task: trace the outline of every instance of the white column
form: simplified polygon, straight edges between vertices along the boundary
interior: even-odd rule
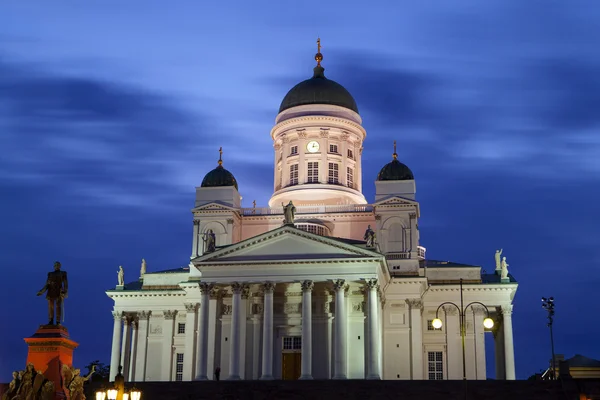
[[[161,363],[161,381],[171,381],[172,377],[173,355],[173,344],[174,322],[177,311],[167,310],[163,312],[164,319],[163,326],[163,351]]]
[[[447,368],[446,375],[448,380],[457,380],[462,379],[462,356],[459,318],[457,308],[451,305],[448,305],[443,307],[445,314],[445,323],[442,329],[445,329],[446,339],[446,360]]]
[[[111,355],[110,372],[110,382],[114,382],[115,376],[117,375],[120,362],[120,347],[121,341],[122,317],[122,313],[120,312],[113,311],[112,315],[114,319],[113,334]]]
[[[378,284],[377,279],[370,279],[366,281],[366,288],[368,291],[368,305],[367,322],[368,334],[367,353],[368,351],[367,379],[376,380],[381,379],[379,367],[379,356],[378,351],[380,334],[378,322],[378,292],[377,294]]]
[[[197,346],[196,369],[196,380],[208,380],[208,372],[207,368],[208,364],[208,339],[209,317],[210,293],[213,287],[212,285],[204,283],[200,283],[201,298],[199,318],[198,319],[198,337]]]
[[[135,369],[137,356],[138,334],[138,321],[137,316],[132,319],[131,324],[132,334],[131,353],[128,367],[129,371],[128,375],[129,375],[128,381],[133,382],[135,381]]]
[[[198,220],[194,220],[193,223],[193,241],[191,258],[196,258],[199,254],[198,250],[199,234],[199,227],[200,221]]]
[[[334,288],[336,293],[335,308],[335,333],[334,374],[333,379],[347,379],[347,320],[345,300],[345,293],[346,285],[345,280],[341,280],[334,281]]]
[[[409,215],[410,221],[410,244],[411,258],[412,258],[416,259],[418,254],[418,249],[417,222],[417,218],[416,213],[412,213]]]
[[[271,282],[267,282],[262,285],[262,288],[264,293],[263,322],[263,334],[262,357],[262,371],[261,380],[273,380],[273,302],[273,295],[275,284]]]
[[[194,379],[194,365],[195,367],[194,356],[196,353],[195,349],[196,329],[196,314],[198,307],[198,303],[184,303],[186,310],[185,337],[185,350],[183,362],[183,380],[190,381]]]
[[[329,145],[328,141],[329,133],[327,129],[321,129],[320,132],[320,141],[319,139],[320,149],[319,154],[321,155],[321,159],[319,161],[319,183],[328,183],[328,165],[329,165],[327,157],[329,149]]]
[[[240,380],[240,335],[240,314],[242,285],[236,282],[232,284],[232,289],[233,293],[232,304],[231,331],[230,335],[231,339],[230,358],[230,366],[229,364],[230,374],[228,380]]]
[[[483,321],[487,314],[483,307],[473,309],[474,315],[474,339],[475,379],[482,380],[487,380],[486,372],[485,351],[485,333]]]
[[[138,313],[138,340],[136,353],[135,376],[134,380],[138,382],[145,381],[145,374],[147,355],[147,340],[148,332],[150,311],[142,311]]]
[[[313,281],[307,280],[301,283],[303,293],[302,308],[302,344],[301,367],[301,373],[300,380],[308,380],[313,379],[312,374],[312,291],[314,287]]]
[[[122,345],[121,350],[121,358],[122,374],[125,380],[128,381],[129,375],[129,366],[131,343],[131,333],[130,329],[131,325],[131,321],[130,316],[124,315],[122,319],[124,324]]]
[[[495,370],[496,380],[504,380],[506,375],[505,376],[504,349],[504,337],[502,319],[498,317],[495,323],[494,330],[493,334],[494,334],[495,363]]]
[[[407,302],[410,306],[411,340],[412,366],[412,380],[422,380],[424,372],[423,367],[423,356],[422,333],[422,325],[421,312],[423,304],[421,299],[408,299]]]
[[[508,305],[506,306],[502,306],[504,335],[504,347],[506,380],[516,380],[515,374],[514,351],[513,337],[512,320],[512,313],[513,305]]]

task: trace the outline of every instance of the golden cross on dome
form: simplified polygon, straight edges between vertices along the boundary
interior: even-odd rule
[[[394,140],[394,151],[393,156],[394,160],[397,159],[396,144],[396,140]]]
[[[218,163],[220,167],[222,164],[222,153],[223,155],[222,147],[219,148],[219,153],[220,155]]]
[[[254,200],[253,203],[253,207],[256,208],[256,200]]]
[[[316,55],[315,54],[315,59],[317,62],[317,67],[319,67],[322,65],[320,64],[323,59],[323,55],[321,53],[321,43],[320,38],[317,39],[318,51]]]

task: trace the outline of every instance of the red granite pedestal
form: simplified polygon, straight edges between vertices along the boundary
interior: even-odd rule
[[[29,348],[28,350],[27,363],[33,363],[36,370],[42,372],[47,379],[54,382],[57,398],[64,398],[64,393],[61,373],[62,365],[72,366],[73,356],[73,351],[79,344],[70,339],[67,328],[61,325],[41,325],[32,337],[24,338]]]

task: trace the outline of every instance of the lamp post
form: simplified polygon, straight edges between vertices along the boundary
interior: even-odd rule
[[[552,297],[546,298],[542,296],[542,307],[547,311],[548,315],[547,317],[548,321],[547,326],[549,326],[552,357],[552,363],[551,367],[552,373],[552,380],[556,380],[555,362],[555,358],[553,338],[553,319],[555,311],[554,310],[554,298]]]
[[[446,305],[452,305],[458,309],[459,313],[459,322],[462,345],[462,356],[463,380],[466,381],[466,355],[465,346],[466,324],[466,310],[474,305],[481,305],[486,311],[486,317],[483,322],[484,327],[488,329],[492,328],[494,324],[493,320],[489,316],[489,310],[483,303],[476,301],[470,303],[463,307],[463,279],[460,279],[460,306],[452,302],[445,302],[439,305],[436,311],[436,318],[432,321],[432,325],[435,329],[439,329],[443,326],[442,320],[438,317],[440,308]]]

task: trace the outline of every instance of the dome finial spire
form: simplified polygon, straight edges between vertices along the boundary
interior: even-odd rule
[[[222,166],[222,153],[223,155],[222,147],[220,147],[219,150],[219,154],[220,154],[218,162],[219,167],[220,166]]]
[[[315,59],[317,62],[317,66],[319,67],[322,65],[320,64],[323,59],[323,55],[321,53],[321,42],[319,37],[317,40],[318,53],[315,55]]]
[[[396,144],[396,140],[394,140],[394,148],[393,159],[395,160],[397,159]]]

